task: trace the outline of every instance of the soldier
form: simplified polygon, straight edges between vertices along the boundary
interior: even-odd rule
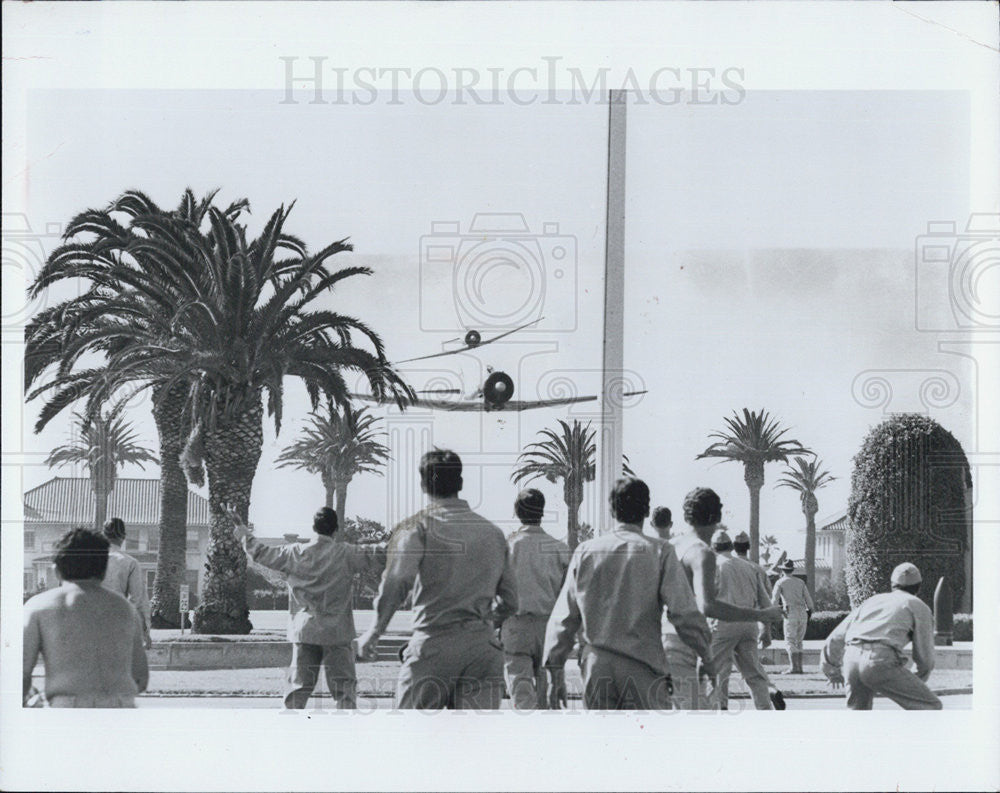
[[[762,565],[752,562],[748,557],[750,542],[749,536],[745,531],[741,531],[733,537],[733,551],[737,557],[752,564],[756,570],[762,585],[767,593],[769,604],[772,593],[772,586],[766,570]],[[759,639],[761,649],[769,647],[772,641],[770,623],[762,622],[759,626]]]
[[[687,494],[684,504],[684,516],[688,529],[670,540],[693,591],[700,611],[708,618],[736,622],[776,621],[782,616],[779,608],[746,608],[727,603],[718,596],[716,585],[716,555],[708,545],[721,519],[722,502],[712,489],[696,488]],[[665,622],[663,636],[663,641],[674,684],[676,706],[683,709],[699,709],[707,704],[701,683],[702,672],[710,678],[714,670],[703,667],[701,674],[698,669],[698,653]]]
[[[809,619],[813,609],[813,601],[806,585],[802,580],[793,576],[794,564],[789,558],[780,568],[782,575],[774,587],[772,595],[772,604],[782,607],[784,618],[783,626],[789,662],[788,674],[802,674],[803,640],[805,636]]]
[[[546,675],[542,663],[546,625],[564,580],[571,552],[565,543],[550,536],[541,527],[545,503],[544,495],[536,489],[525,489],[518,495],[514,505],[515,513],[523,526],[509,537],[510,560],[516,582],[518,605],[517,614],[506,619],[502,624],[501,631],[507,687],[515,709],[548,708]]]
[[[891,592],[876,595],[866,600],[838,625],[826,640],[822,655],[822,670],[835,688],[847,685],[847,707],[854,710],[871,710],[875,693],[885,695],[905,709],[942,709],[942,702],[925,684],[935,664],[932,611],[917,595],[923,577],[914,564],[903,562],[891,574]],[[908,671],[902,651],[911,640],[916,673]]]
[[[720,709],[728,709],[728,696],[729,676],[734,660],[750,691],[756,710],[771,710],[768,677],[761,666],[757,644],[757,624],[753,622],[740,622],[713,620],[709,623],[713,631],[711,653],[717,664],[718,678],[715,693]],[[736,606],[755,609],[769,608],[770,600],[758,574],[759,569],[751,563],[733,556],[733,543],[724,528],[720,528],[712,535],[712,546],[717,555],[717,593],[719,598]]]
[[[642,535],[642,525],[649,512],[649,489],[638,479],[619,479],[610,495],[611,511],[618,524],[613,531],[584,542],[576,549],[546,632],[544,662],[550,676],[550,704],[554,709],[566,706],[564,667],[579,630],[582,649],[580,661],[584,685],[583,699],[586,709],[670,709],[670,675],[660,640],[661,622],[666,608],[666,618],[700,657],[709,662],[710,633],[670,544]]]
[[[151,610],[141,569],[138,561],[121,549],[127,535],[124,522],[116,517],[107,521],[103,528],[105,537],[110,545],[107,568],[103,581],[105,587],[125,597],[135,606],[142,621],[144,642],[147,650],[151,645],[150,632]]]
[[[436,449],[423,455],[420,464],[421,485],[431,504],[396,527],[389,544],[387,563],[375,604],[376,622],[359,641],[359,656],[373,658],[379,636],[385,631],[391,618],[412,588],[414,617],[413,635],[405,651],[397,686],[397,705],[405,709],[499,709],[504,685],[503,653],[494,633],[492,606],[497,599],[497,616],[502,619],[517,612],[517,596],[506,538],[499,528],[471,510],[467,502],[457,497],[463,486],[461,460],[453,451]]]
[[[263,545],[250,534],[250,529],[233,509],[228,509],[238,539],[243,539],[246,552],[256,562],[283,575],[288,581],[290,618],[288,636],[293,648],[284,703],[287,709],[304,709],[315,688],[320,666],[324,668],[328,689],[338,709],[355,709],[357,700],[354,641],[356,635],[353,617],[353,576],[382,565],[385,557],[377,545],[355,545],[333,539],[338,527],[337,513],[329,507],[323,507],[314,515],[313,528],[316,536],[310,542],[274,547]]]

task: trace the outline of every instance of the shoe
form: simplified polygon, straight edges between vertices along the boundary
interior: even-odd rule
[[[769,692],[769,697],[774,710],[785,710],[786,708],[785,700],[783,694],[780,690],[775,689],[774,691]]]

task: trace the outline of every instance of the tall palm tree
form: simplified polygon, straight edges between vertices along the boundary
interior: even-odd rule
[[[51,467],[81,464],[86,465],[95,499],[94,527],[100,531],[107,519],[108,502],[117,480],[118,470],[126,464],[136,464],[143,468],[146,462],[158,463],[157,459],[151,451],[139,443],[132,425],[114,412],[98,414],[92,418],[76,411],[70,435],[70,442],[52,450],[45,462]]]
[[[248,518],[249,495],[262,448],[264,406],[280,432],[285,377],[303,380],[314,411],[324,399],[330,410],[349,401],[343,370],[362,372],[376,398],[393,398],[403,407],[414,394],[388,364],[380,337],[360,320],[329,310],[312,310],[310,304],[349,276],[372,274],[366,267],[350,267],[330,272],[324,263],[335,254],[352,249],[343,239],[311,255],[284,256],[282,230],[291,208],[281,207],[270,217],[258,239],[248,239],[245,227],[213,206],[207,211],[211,226],[207,234],[172,218],[156,217],[157,235],[131,242],[126,252],[146,265],[143,273],[121,272],[146,299],[157,300],[160,290],[156,273],[182,265],[188,276],[184,300],[170,313],[138,328],[123,324],[105,330],[102,339],[128,337],[129,344],[120,344],[96,373],[80,375],[96,382],[87,400],[94,402],[128,385],[167,393],[178,384],[188,387],[185,410],[198,437],[207,476],[212,525],[205,582],[193,629],[202,633],[245,633],[250,630],[245,591],[246,557],[235,538],[227,507],[234,507],[245,522]],[[97,342],[86,338],[69,343],[66,355],[73,361]],[[124,315],[136,303],[132,295],[121,295],[115,310]],[[353,345],[354,333],[364,338],[372,352]]]
[[[198,229],[204,222],[217,190],[198,200],[188,188],[175,210],[163,210],[141,191],[126,191],[106,208],[85,210],[70,222],[64,235],[65,244],[54,252],[30,290],[34,297],[58,281],[82,279],[89,285],[87,291],[37,314],[26,328],[25,381],[28,388],[44,373],[59,364],[51,384],[58,394],[46,404],[34,430],[39,433],[53,416],[94,387],[95,379],[73,372],[73,362],[64,357],[69,341],[85,333],[97,340],[91,350],[108,354],[134,341],[119,334],[102,336],[105,330],[115,330],[121,322],[147,326],[169,315],[186,299],[189,277],[181,255],[168,267],[156,271],[157,291],[136,290],[131,277],[118,277],[123,268],[146,272],[148,263],[129,254],[129,246],[136,240],[160,235],[159,217],[169,217]],[[205,475],[199,467],[184,471],[179,458],[190,430],[184,411],[188,390],[185,383],[176,383],[166,389],[160,385],[153,390],[153,415],[157,428],[160,450],[160,518],[156,576],[151,600],[152,626],[164,628],[179,626],[179,588],[185,576],[188,479],[201,486]],[[249,205],[245,199],[230,204],[223,214],[236,219]],[[290,249],[305,252],[298,241],[290,237],[284,242]],[[129,294],[136,300],[124,306],[117,298]]]
[[[327,506],[335,508],[342,524],[346,522],[346,499],[347,487],[356,475],[366,473],[381,475],[385,460],[389,460],[389,449],[377,439],[385,434],[374,429],[379,419],[364,408],[354,411],[348,403],[339,412],[311,414],[309,423],[303,430],[298,440],[284,449],[277,459],[277,467],[292,467],[320,474],[325,489]]]
[[[578,545],[579,509],[583,500],[583,487],[586,482],[593,481],[595,476],[596,432],[589,423],[585,426],[575,419],[571,427],[567,422],[560,420],[561,434],[547,428],[537,433],[544,439],[530,444],[518,458],[517,467],[511,477],[515,484],[526,483],[543,476],[552,484],[561,479],[563,483],[563,495],[568,510],[567,527],[567,540],[571,549]]]
[[[805,554],[807,585],[811,594],[815,594],[815,569],[816,535],[815,516],[818,510],[816,491],[836,479],[827,471],[822,469],[822,461],[817,459],[808,460],[803,457],[795,457],[794,461],[797,467],[788,466],[776,486],[792,488],[799,493],[802,510],[806,518],[807,526]]]
[[[779,543],[774,535],[766,535],[760,539],[760,549],[761,547],[760,559],[765,565],[769,564],[772,553],[777,549]]]
[[[759,515],[760,491],[765,481],[764,467],[767,462],[786,462],[791,455],[812,453],[795,440],[782,438],[788,431],[765,410],[753,411],[744,408],[742,417],[734,411],[733,417],[725,419],[727,431],[710,433],[709,438],[718,439],[695,459],[715,457],[725,461],[741,462],[744,467],[744,478],[750,493],[750,525],[751,553],[754,563],[759,560]]]

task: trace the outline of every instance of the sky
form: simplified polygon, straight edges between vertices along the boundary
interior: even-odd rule
[[[679,513],[686,491],[710,485],[723,497],[725,523],[735,530],[748,528],[748,497],[740,466],[695,459],[734,410],[766,408],[822,459],[836,480],[819,494],[820,519],[846,508],[852,459],[868,429],[894,410],[928,411],[967,447],[974,446],[975,371],[969,359],[938,350],[939,336],[917,331],[915,243],[931,220],[964,220],[969,210],[969,107],[959,92],[748,92],[738,105],[634,104],[629,108],[626,189],[626,379],[649,393],[625,404],[623,449],[651,487],[654,501]],[[247,196],[253,208],[251,232],[280,204],[297,201],[287,227],[314,248],[350,236],[356,252],[336,257],[341,264],[368,264],[375,275],[343,282],[325,304],[361,317],[382,334],[392,361],[440,351],[473,326],[488,336],[542,315],[539,325],[482,350],[405,366],[401,369],[415,388],[451,386],[472,392],[492,365],[514,377],[517,399],[596,393],[600,386],[604,249],[607,107],[596,103],[472,106],[375,103],[368,106],[281,104],[282,94],[262,91],[36,91],[29,100],[23,204],[34,232],[58,226],[86,207],[103,205],[127,188],[139,188],[171,207],[189,185],[199,194],[218,187],[222,201]],[[394,458],[384,477],[362,476],[349,487],[347,513],[386,521],[418,507],[414,453],[429,443],[457,450],[467,464],[464,497],[507,531],[513,529],[511,469],[519,451],[559,418],[593,419],[596,402],[574,407],[502,414],[405,412],[382,408]],[[303,389],[290,383],[281,434],[266,423],[264,447],[249,512],[259,534],[306,533],[324,494],[318,476],[274,467],[274,459],[294,438],[309,410]],[[783,466],[773,464],[761,497],[761,534],[774,534],[794,558],[802,556],[804,521],[795,492],[774,488]],[[73,470],[49,471],[41,460],[69,431],[62,416],[37,437],[23,429],[24,448],[37,462],[24,470],[25,490]],[[560,486],[541,482],[550,507],[545,526],[556,535],[566,533]],[[155,447],[155,430],[146,403],[129,413],[141,437]],[[582,517],[594,522],[600,495],[590,485]],[[156,468],[122,470],[122,476],[156,476]],[[496,228],[527,228],[496,243]],[[937,376],[945,387],[936,397],[924,384]],[[891,398],[883,400],[877,378],[890,382]],[[38,404],[28,404],[24,424],[33,424]],[[438,260],[450,248],[459,264]],[[33,310],[66,294],[46,295]]]

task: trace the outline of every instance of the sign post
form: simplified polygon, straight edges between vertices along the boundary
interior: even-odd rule
[[[183,584],[179,586],[179,608],[181,620],[181,634],[184,634],[186,616],[189,609],[189,585]]]

